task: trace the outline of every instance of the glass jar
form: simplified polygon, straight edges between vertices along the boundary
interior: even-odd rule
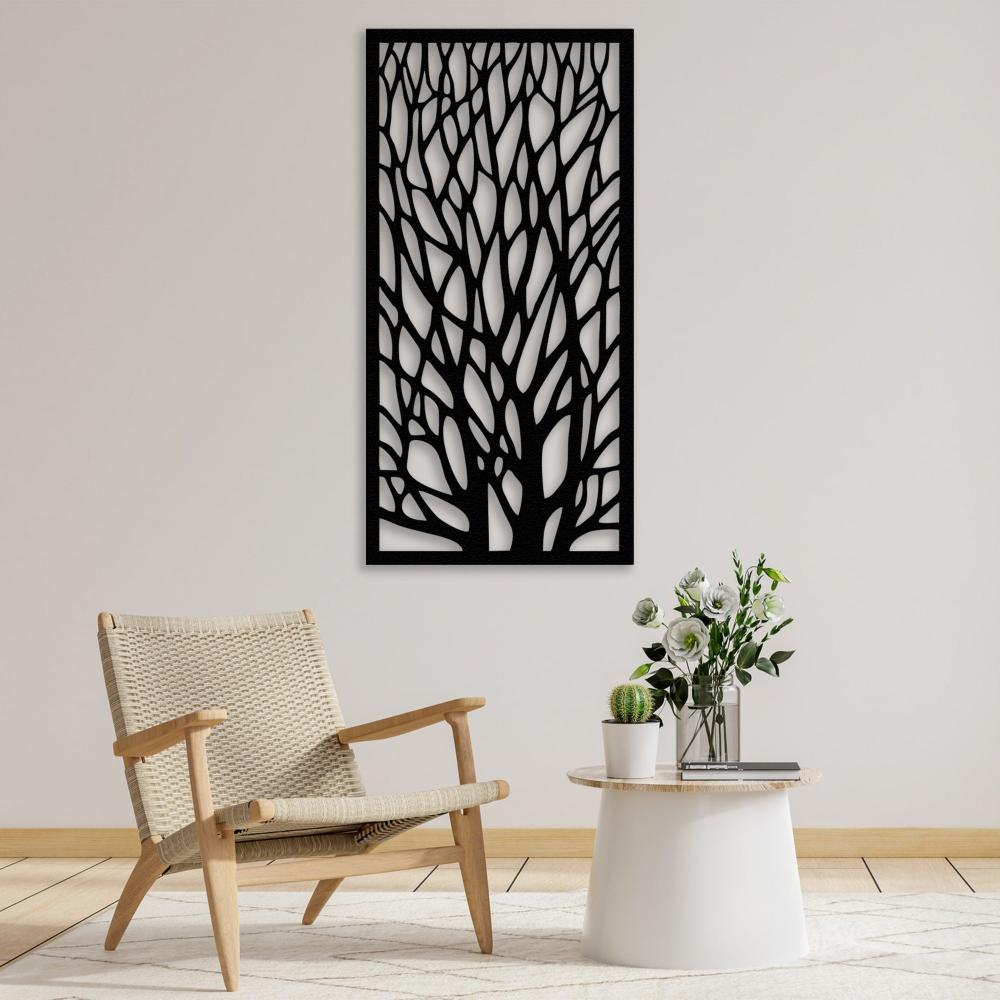
[[[688,761],[710,762],[738,761],[740,757],[740,688],[730,679],[722,683],[690,686],[686,704],[679,710],[676,722],[676,757],[678,764]]]

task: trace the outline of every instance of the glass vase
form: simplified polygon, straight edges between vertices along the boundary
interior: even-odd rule
[[[740,689],[733,681],[718,684],[694,685],[690,688],[687,702],[679,711],[676,723],[676,758],[678,764],[689,761],[708,762],[738,761],[740,757]]]

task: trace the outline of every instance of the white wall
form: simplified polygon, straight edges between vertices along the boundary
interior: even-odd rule
[[[1000,825],[1000,797],[983,794],[983,777],[1000,766],[996,636],[999,481],[996,456],[1000,237],[1000,6],[986,2],[672,0],[668,3],[310,3],[0,2],[0,382],[3,652],[0,826],[127,825],[132,819],[113,741],[94,635],[97,610],[189,614],[315,607],[349,722],[461,694],[486,694],[491,706],[473,720],[482,776],[509,778],[513,796],[488,812],[491,826],[591,825],[597,801],[562,777],[568,767],[597,760],[605,690],[635,666],[641,635],[628,618],[636,597],[668,594],[674,577],[694,563],[722,573],[730,546],[766,551],[789,576],[795,656],[778,682],[760,675],[745,696],[744,746],[750,757],[795,757],[825,770],[824,784],[794,796],[798,825]],[[628,568],[365,568],[363,564],[363,27],[420,25],[634,26],[636,30],[636,566]],[[361,753],[373,789],[451,779],[447,732],[427,732]]]

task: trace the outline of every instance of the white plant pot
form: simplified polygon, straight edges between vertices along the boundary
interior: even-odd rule
[[[603,721],[602,726],[607,778],[632,779],[654,777],[657,758],[660,726],[656,720],[643,723],[620,723],[613,721]]]

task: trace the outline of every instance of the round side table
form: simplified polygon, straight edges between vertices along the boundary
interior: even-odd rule
[[[808,949],[787,790],[819,781],[820,772],[803,768],[800,781],[683,781],[673,765],[659,765],[653,778],[632,780],[608,779],[603,766],[586,767],[567,772],[570,782],[601,789],[601,801],[583,934],[584,956],[608,964],[684,970],[746,968],[782,964],[803,956]]]

